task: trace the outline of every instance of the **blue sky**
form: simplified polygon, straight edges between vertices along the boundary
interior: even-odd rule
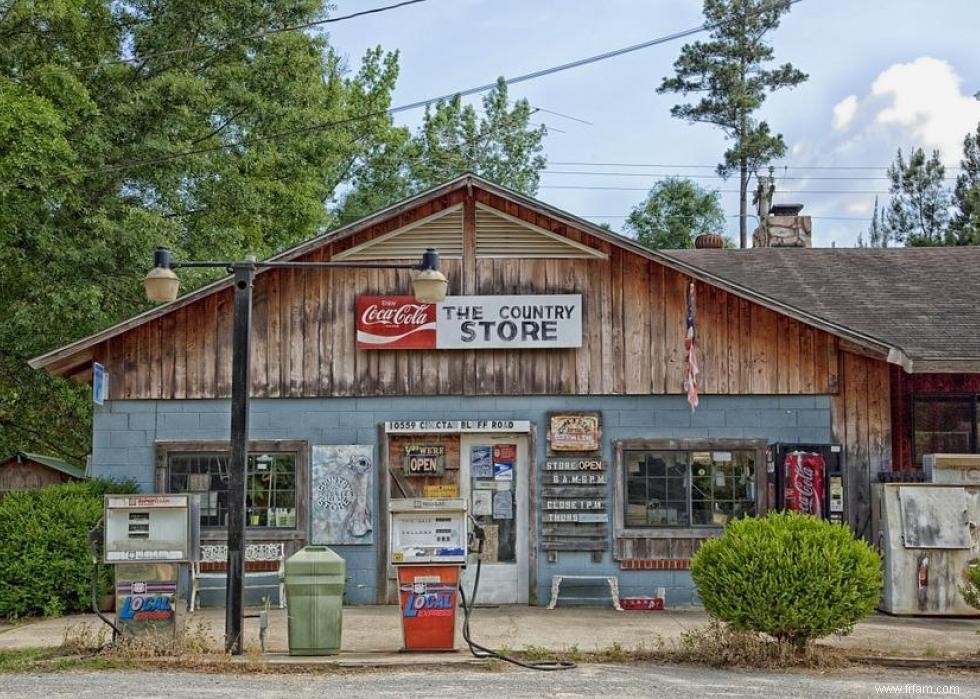
[[[796,4],[770,38],[777,62],[790,62],[811,75],[806,84],[771,95],[760,113],[786,140],[790,152],[777,165],[777,202],[802,202],[813,219],[814,246],[850,246],[867,226],[876,193],[888,190],[884,170],[900,147],[939,148],[947,164],[958,166],[963,136],[980,122],[980,103],[971,96],[980,90],[980,1],[967,0],[805,0]],[[658,178],[670,174],[695,175],[700,185],[721,190],[726,214],[737,214],[737,182],[710,177],[726,145],[720,132],[707,125],[689,125],[668,113],[678,96],[657,94],[655,88],[670,71],[685,39],[512,86],[512,97],[524,97],[534,106],[590,121],[591,126],[539,111],[533,118],[554,128],[544,143],[549,162],[538,196],[549,203],[619,230],[624,217]],[[377,45],[400,51],[401,74],[394,97],[395,105],[435,96],[619,48],[701,24],[701,0],[430,0],[418,4],[333,25],[329,41],[356,66],[365,49]],[[336,15],[388,4],[390,0],[336,0]],[[397,115],[397,122],[415,126],[421,114],[421,110]],[[658,164],[669,167],[599,166],[594,163]],[[737,233],[737,218],[729,217],[728,234]],[[840,169],[868,166],[879,169]]]

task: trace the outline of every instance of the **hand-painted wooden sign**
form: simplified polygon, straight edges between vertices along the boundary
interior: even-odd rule
[[[608,523],[609,513],[562,512],[548,512],[543,514],[542,521],[546,523]]]
[[[576,452],[591,451],[598,451],[601,446],[601,437],[600,416],[599,412],[583,412],[579,413],[557,413],[549,415],[549,424],[548,435],[549,449],[553,452],[561,452],[572,451]]]
[[[604,510],[606,506],[605,501],[600,499],[592,500],[553,499],[545,501],[544,509],[549,510]]]
[[[594,458],[582,458],[578,459],[548,459],[544,465],[544,471],[604,471],[606,468],[605,462],[600,459]]]
[[[543,481],[545,485],[603,485],[607,484],[607,478],[606,474],[584,473],[545,473]]]
[[[445,445],[408,444],[404,448],[404,469],[407,476],[437,476],[445,473]]]
[[[581,458],[551,456],[542,465],[542,486],[540,493],[542,514],[541,547],[548,551],[591,551],[594,555],[608,549],[609,533],[608,529],[609,515],[607,506],[608,496],[608,475],[605,462],[600,458],[589,457]]]

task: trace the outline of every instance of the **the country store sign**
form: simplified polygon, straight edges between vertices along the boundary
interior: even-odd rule
[[[412,296],[362,296],[357,299],[357,347],[361,349],[473,349],[496,348],[557,348],[580,347],[582,339],[582,295],[562,295],[496,296],[468,296],[450,297],[440,304],[419,304]]]

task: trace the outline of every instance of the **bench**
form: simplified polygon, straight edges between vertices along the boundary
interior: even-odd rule
[[[551,583],[551,599],[546,609],[554,609],[557,603],[559,595],[561,583],[566,580],[594,582],[603,582],[607,583],[610,591],[611,599],[614,609],[618,611],[623,611],[619,601],[620,597],[619,593],[618,580],[617,576],[585,575],[553,575]]]
[[[278,589],[279,599],[279,608],[285,608],[285,601],[283,577],[285,558],[285,547],[283,542],[276,543],[256,543],[246,544],[244,581],[246,589]],[[224,579],[226,575],[228,549],[226,544],[201,544],[199,560],[191,562],[191,591],[188,601],[188,612],[193,612],[200,604],[200,593],[202,589],[209,590],[225,589],[222,587],[201,587],[201,580]],[[261,576],[267,576],[276,575],[276,583],[249,584],[249,580]]]

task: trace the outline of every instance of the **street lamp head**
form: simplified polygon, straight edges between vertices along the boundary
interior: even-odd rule
[[[157,248],[154,257],[154,266],[146,275],[144,279],[144,286],[147,298],[152,302],[159,303],[169,302],[176,299],[179,287],[179,279],[171,268],[170,251],[164,248]]]
[[[413,289],[416,300],[421,303],[439,303],[445,300],[448,283],[447,278],[438,269],[439,257],[437,252],[430,248],[423,255],[418,274],[413,278]]]

